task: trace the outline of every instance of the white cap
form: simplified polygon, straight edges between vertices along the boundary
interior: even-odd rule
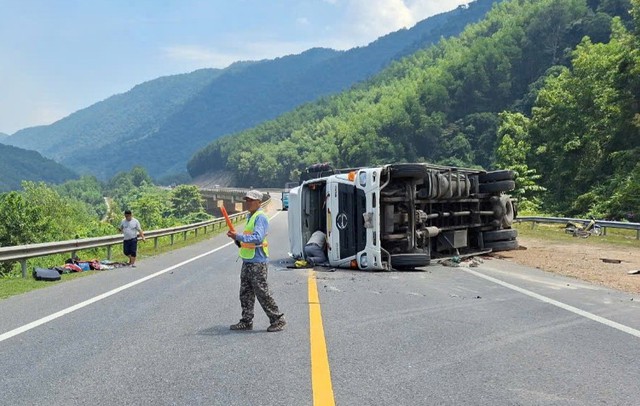
[[[249,199],[262,201],[263,195],[263,193],[257,190],[250,190],[245,194],[244,199]]]

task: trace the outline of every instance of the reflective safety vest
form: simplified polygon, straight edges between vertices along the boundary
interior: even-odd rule
[[[253,259],[255,256],[255,251],[257,247],[262,247],[266,257],[270,256],[269,255],[268,250],[268,244],[267,240],[265,235],[265,237],[261,244],[258,244],[241,242],[241,244],[239,252],[239,256],[244,259]],[[243,233],[245,235],[250,235],[254,233],[255,222],[258,216],[262,215],[266,217],[268,223],[268,219],[262,210],[257,210],[250,218],[245,227]]]

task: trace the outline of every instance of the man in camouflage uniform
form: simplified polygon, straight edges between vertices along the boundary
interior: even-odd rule
[[[243,260],[241,271],[240,296],[242,311],[242,317],[238,323],[230,326],[230,330],[252,330],[253,326],[254,308],[256,297],[269,319],[271,324],[266,331],[273,332],[282,331],[286,323],[284,316],[280,311],[275,301],[271,296],[267,282],[268,258],[268,243],[266,237],[268,233],[268,219],[260,206],[263,196],[261,192],[256,190],[251,190],[244,196],[250,216],[242,234],[230,231],[226,234],[240,245],[240,256]]]

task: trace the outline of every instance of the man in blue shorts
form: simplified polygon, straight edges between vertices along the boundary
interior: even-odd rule
[[[143,231],[138,220],[132,217],[132,213],[131,210],[125,210],[124,214],[126,218],[120,222],[119,229],[123,234],[124,239],[123,244],[123,251],[125,256],[129,257],[129,266],[135,267],[135,264],[137,252],[137,239],[139,234],[143,242],[145,239]]]

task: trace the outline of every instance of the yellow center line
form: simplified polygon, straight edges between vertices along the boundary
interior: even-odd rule
[[[334,406],[335,402],[333,392],[327,351],[322,319],[320,304],[315,276],[315,272],[310,270],[308,280],[309,314],[310,318],[310,347],[313,402],[313,406]]]

